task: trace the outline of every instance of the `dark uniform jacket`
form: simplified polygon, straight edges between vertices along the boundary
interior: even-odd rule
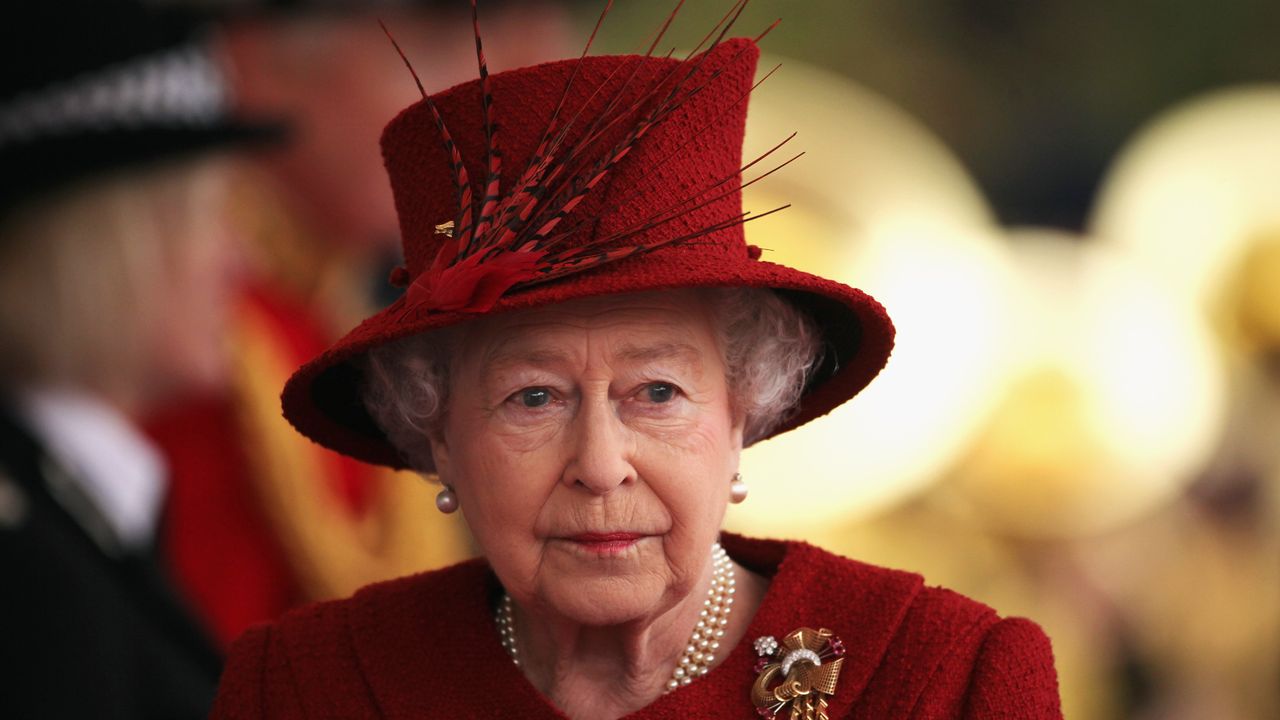
[[[220,669],[220,658],[173,591],[154,553],[124,550],[88,496],[7,407],[0,407],[0,584],[0,667],[5,668],[0,705],[0,718],[182,719],[207,717]]]

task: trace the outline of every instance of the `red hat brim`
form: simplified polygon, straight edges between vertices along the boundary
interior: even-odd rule
[[[706,287],[747,287],[772,289],[813,317],[823,335],[823,358],[793,416],[766,437],[776,436],[826,414],[861,391],[885,365],[893,345],[894,327],[883,307],[870,296],[849,286],[787,267],[745,256],[736,264],[697,262],[696,257],[660,250],[643,257],[628,260],[502,297],[485,315],[544,306],[585,297],[634,292]],[[402,338],[474,320],[478,315],[464,312],[442,312],[407,318],[400,301],[371,317],[295,373],[287,383],[282,394],[283,414],[301,433],[323,446],[364,461],[400,469],[409,466],[366,411],[361,396],[363,384],[360,357],[371,349]]]

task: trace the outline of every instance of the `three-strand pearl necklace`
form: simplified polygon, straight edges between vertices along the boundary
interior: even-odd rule
[[[689,684],[696,678],[706,674],[714,662],[727,626],[736,591],[732,560],[717,541],[712,547],[712,578],[710,587],[691,637],[665,686],[667,692]],[[501,643],[516,665],[520,664],[514,628],[513,601],[505,592],[499,605],[496,620]]]

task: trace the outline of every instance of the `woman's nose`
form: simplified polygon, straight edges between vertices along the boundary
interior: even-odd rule
[[[618,416],[609,398],[584,399],[574,420],[572,457],[566,466],[563,481],[571,486],[583,487],[596,494],[604,494],[621,485],[635,480],[636,473],[630,459],[633,445],[626,427]]]

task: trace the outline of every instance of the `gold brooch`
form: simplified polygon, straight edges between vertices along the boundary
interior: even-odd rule
[[[788,634],[780,643],[772,635],[755,639],[754,646],[759,657],[755,667],[758,676],[752,687],[751,699],[759,716],[772,720],[789,709],[789,720],[828,720],[826,697],[834,694],[845,652],[843,642],[829,630],[803,627]]]

